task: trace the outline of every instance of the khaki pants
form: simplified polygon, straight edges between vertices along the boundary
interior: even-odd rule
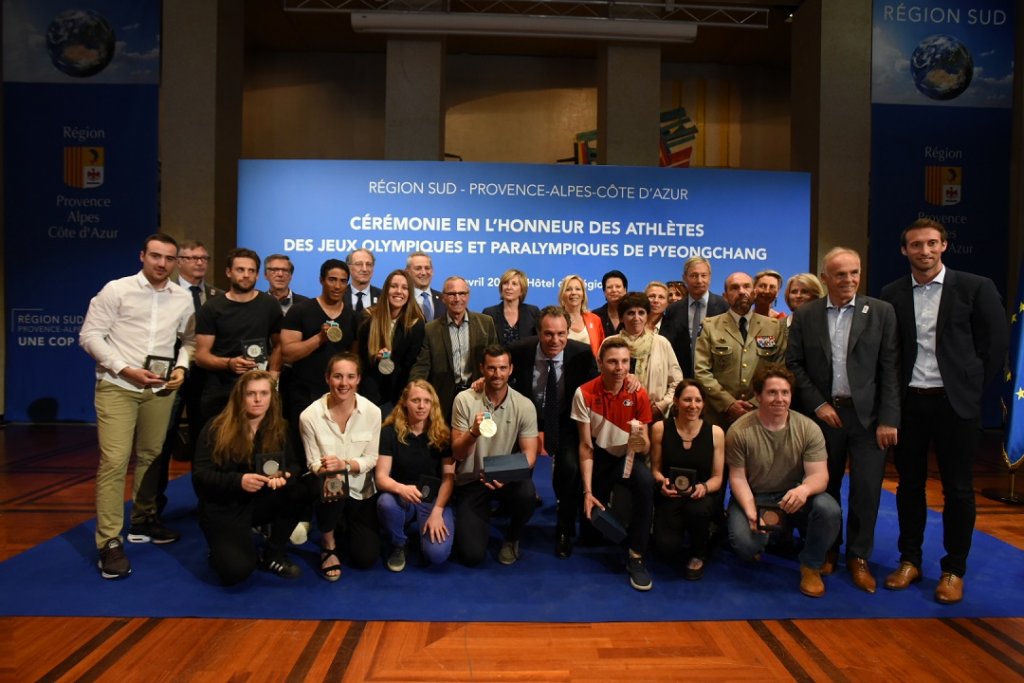
[[[174,391],[157,394],[148,389],[142,392],[131,391],[104,381],[97,381],[95,399],[100,459],[96,479],[97,522],[95,540],[99,549],[112,539],[122,540],[125,480],[134,440],[136,453],[136,465],[133,480],[133,506],[131,516],[132,523],[140,523],[156,516],[156,497],[158,485],[158,468],[150,468],[161,452],[173,404]]]

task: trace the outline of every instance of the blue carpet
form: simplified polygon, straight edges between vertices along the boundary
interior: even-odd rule
[[[497,541],[494,537],[491,557],[480,567],[470,569],[453,562],[427,569],[417,565],[414,553],[405,572],[394,575],[382,565],[363,571],[345,567],[341,581],[330,585],[316,574],[317,550],[311,543],[291,551],[304,570],[302,577],[291,582],[260,572],[239,587],[221,588],[206,564],[206,546],[193,512],[195,503],[188,476],[172,482],[167,522],[184,533],[184,539],[173,545],[128,545],[134,574],[121,581],[102,581],[95,566],[94,523],[86,523],[0,564],[0,585],[5,587],[0,616],[212,617],[235,618],[517,622],[567,622],[930,617],[1024,617],[1024,553],[984,533],[975,533],[964,602],[953,606],[939,606],[931,597],[940,572],[937,559],[942,555],[940,514],[930,512],[925,549],[925,580],[900,593],[881,590],[870,596],[853,587],[845,570],[825,579],[828,593],[821,599],[804,598],[798,591],[798,562],[770,555],[757,565],[743,564],[726,549],[718,549],[707,564],[702,582],[684,581],[681,566],[653,561],[654,590],[643,594],[631,589],[622,567],[620,552],[610,547],[578,547],[566,562],[554,558],[554,511],[548,458],[540,458],[534,478],[545,503],[533,518],[522,543],[522,559],[509,568],[496,562]],[[872,569],[879,581],[897,565],[895,496],[883,491]]]

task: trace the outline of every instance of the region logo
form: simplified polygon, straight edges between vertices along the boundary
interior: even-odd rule
[[[104,181],[104,160],[105,156],[103,147],[64,147],[64,183],[69,187],[84,189],[90,189],[100,187]]]
[[[956,166],[925,166],[925,201],[929,204],[937,206],[949,206],[959,204],[962,197],[962,167]]]

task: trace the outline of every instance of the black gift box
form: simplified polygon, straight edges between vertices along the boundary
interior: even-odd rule
[[[626,529],[609,509],[601,510],[595,506],[591,513],[591,520],[592,526],[596,529],[606,538],[613,543],[618,544],[625,540],[627,533]]]
[[[531,471],[527,457],[522,453],[514,453],[513,454],[486,456],[483,461],[485,481],[490,482],[496,480],[503,483],[531,479]]]

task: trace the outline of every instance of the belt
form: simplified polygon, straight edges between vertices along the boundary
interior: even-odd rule
[[[832,405],[837,408],[842,407],[853,407],[854,405],[852,397],[846,396],[834,396],[831,400]]]
[[[913,387],[909,387],[909,391],[915,394],[923,396],[945,396],[944,387]]]

